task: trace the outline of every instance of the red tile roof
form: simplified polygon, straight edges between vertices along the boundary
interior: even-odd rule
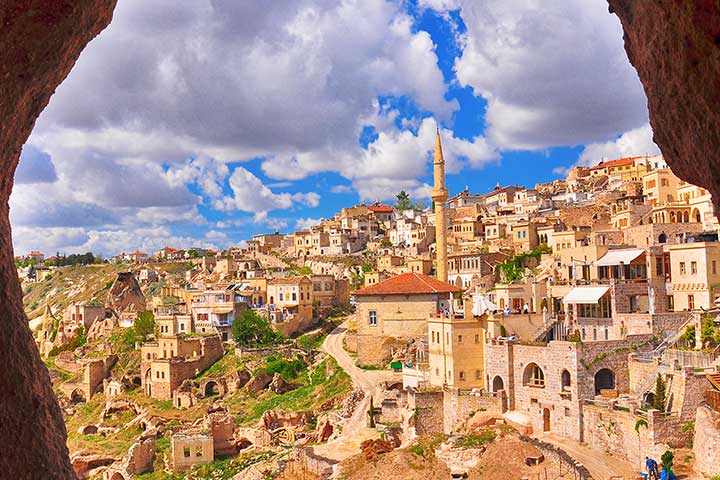
[[[453,293],[462,290],[459,288],[426,275],[415,273],[405,273],[390,278],[371,286],[355,291],[353,295],[383,295],[406,294]]]
[[[391,213],[393,212],[393,208],[387,205],[379,204],[373,204],[368,207],[369,210],[376,213]]]
[[[611,167],[618,166],[622,166],[626,165],[633,164],[636,159],[641,158],[642,157],[638,156],[633,157],[626,157],[603,162],[589,169],[592,170]]]

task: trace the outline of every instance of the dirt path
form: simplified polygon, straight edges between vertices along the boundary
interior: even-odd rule
[[[573,440],[561,437],[551,434],[534,435],[537,438],[561,448],[577,461],[583,464],[590,472],[594,479],[599,480],[604,480],[612,478],[635,479],[639,477],[639,469],[633,467],[630,463],[597,450],[591,449]]]
[[[366,417],[369,406],[370,397],[374,396],[377,404],[380,392],[380,384],[385,381],[402,379],[402,374],[386,371],[368,371],[359,368],[355,365],[355,361],[343,347],[343,342],[347,329],[347,321],[331,332],[323,343],[322,350],[335,358],[339,366],[345,370],[351,378],[355,386],[361,388],[365,393],[365,398],[358,404],[352,417],[343,422],[341,435],[328,443],[314,447],[314,453],[334,460],[341,461],[360,452],[360,444],[366,439],[379,437],[379,432],[366,426]]]

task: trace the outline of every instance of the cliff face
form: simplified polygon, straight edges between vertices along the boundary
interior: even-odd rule
[[[58,84],[66,77],[86,44],[110,23],[116,0],[3,0],[0,4],[0,116],[0,230],[0,353],[0,389],[2,396],[0,403],[0,438],[4,452],[0,456],[0,470],[2,478],[19,478],[67,479],[76,477],[69,462],[66,444],[66,432],[61,413],[51,389],[49,375],[38,354],[22,307],[22,294],[14,265],[8,201],[20,152],[31,131],[38,116],[45,107]]]
[[[625,47],[630,61],[636,69],[646,92],[654,139],[673,171],[683,179],[706,188],[712,193],[716,211],[720,211],[720,102],[720,2],[713,0],[608,0],[610,12],[619,16],[624,30]]]

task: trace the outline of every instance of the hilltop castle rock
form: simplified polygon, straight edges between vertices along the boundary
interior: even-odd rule
[[[29,136],[40,113],[46,106],[56,88],[65,78],[88,42],[110,23],[116,0],[10,0],[0,3],[0,59],[0,116],[4,119],[0,128],[0,321],[4,332],[0,339],[0,390],[5,392],[0,407],[0,436],[3,440],[3,453],[0,457],[0,470],[5,478],[75,479],[75,474],[70,464],[66,442],[66,430],[58,404],[51,389],[49,374],[41,360],[23,311],[22,294],[14,264],[8,202],[21,149]]]
[[[720,164],[717,157],[720,143],[720,113],[716,110],[720,100],[720,3],[713,1],[701,0],[668,1],[646,0],[608,0],[609,10],[620,18],[624,31],[625,48],[629,59],[636,69],[646,91],[651,124],[654,131],[654,139],[673,171],[684,180],[706,188],[711,192],[716,210],[720,207]]]

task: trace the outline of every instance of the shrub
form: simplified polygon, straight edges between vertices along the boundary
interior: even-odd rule
[[[666,405],[666,386],[665,382],[659,373],[656,380],[655,393],[653,403],[653,408],[664,412]]]
[[[673,464],[674,456],[675,455],[669,450],[662,454],[661,459],[661,469],[666,472],[671,473]]]
[[[231,327],[234,341],[239,345],[247,347],[261,347],[274,345],[282,342],[282,336],[273,330],[268,320],[261,317],[250,309],[244,309],[239,318],[235,319]]]

